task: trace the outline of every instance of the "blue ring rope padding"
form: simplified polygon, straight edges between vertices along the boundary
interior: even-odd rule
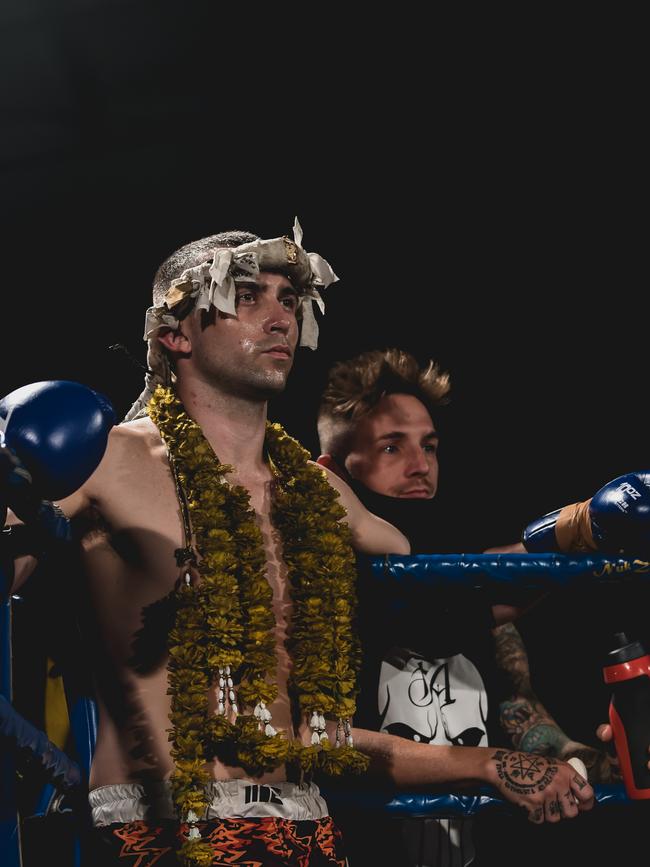
[[[5,738],[15,750],[27,750],[31,756],[37,759],[40,765],[50,779],[57,785],[64,789],[72,789],[77,787],[81,784],[82,776],[78,765],[48,739],[46,734],[22,717],[4,697],[0,695],[0,737]]]
[[[11,701],[12,697],[12,664],[11,641],[11,599],[8,597],[0,600],[0,695]],[[4,578],[3,573],[4,571],[0,565],[0,579]]]
[[[68,709],[71,729],[75,746],[76,752],[87,779],[89,778],[91,765],[97,739],[98,717],[95,700],[85,695],[80,695],[68,701]]]
[[[3,857],[3,864],[7,867],[20,867],[22,861],[20,846],[20,825],[16,805],[17,799],[15,758],[12,752],[2,749],[0,753],[0,851]],[[12,707],[9,703],[12,697],[12,669],[11,636],[12,620],[11,613],[11,598],[0,599],[0,700]],[[1,583],[9,584],[8,578],[5,582],[5,571],[0,563],[0,575]]]
[[[341,809],[362,809],[378,811],[395,818],[456,818],[472,816],[486,809],[498,808],[503,811],[519,814],[521,809],[502,798],[490,787],[481,787],[477,794],[470,795],[391,792],[383,790],[335,789],[329,790],[321,784],[321,791],[328,805],[332,810]],[[636,803],[627,797],[623,785],[605,784],[594,786],[595,800],[598,805],[611,807]]]
[[[407,591],[413,588],[445,586],[452,585],[467,589],[487,589],[548,590],[567,586],[577,582],[615,582],[650,578],[650,562],[641,558],[554,554],[526,554],[424,554],[412,556],[390,555],[380,558],[368,558],[374,578],[387,588]]]

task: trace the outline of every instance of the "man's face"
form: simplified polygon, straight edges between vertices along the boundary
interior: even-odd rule
[[[353,435],[352,447],[345,461],[345,468],[351,477],[375,492],[389,497],[430,499],[435,495],[438,481],[437,436],[430,416],[424,405],[414,396],[403,394],[392,394],[383,397],[374,409],[358,423]]]
[[[209,312],[191,316],[186,319],[191,343],[191,364],[200,378],[239,396],[267,399],[284,389],[292,364],[298,337],[298,325],[296,317],[298,296],[288,279],[283,275],[262,271],[258,276],[256,285],[238,285],[236,292],[236,318],[212,308]]]

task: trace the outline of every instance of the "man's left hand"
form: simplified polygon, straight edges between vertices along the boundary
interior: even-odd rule
[[[559,757],[565,761],[570,757],[575,756],[581,759],[587,768],[588,780],[591,785],[599,784],[613,784],[623,782],[619,767],[617,758],[610,755],[606,752],[578,742],[568,741],[563,748]]]

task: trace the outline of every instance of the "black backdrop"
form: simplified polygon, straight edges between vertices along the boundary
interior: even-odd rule
[[[303,224],[305,246],[327,257],[342,280],[328,290],[319,351],[300,350],[288,389],[270,411],[316,455],[315,412],[327,369],[333,361],[373,347],[402,346],[424,361],[433,356],[452,373],[453,401],[441,420],[441,499],[455,516],[468,504],[467,549],[515,541],[524,523],[549,509],[587,497],[616,474],[650,466],[646,430],[646,248],[642,202],[647,199],[638,151],[640,114],[635,102],[633,56],[625,58],[614,79],[612,64],[584,41],[577,56],[558,34],[553,57],[528,43],[473,55],[480,21],[449,37],[457,51],[440,54],[440,33],[432,34],[429,54],[421,52],[427,37],[388,19],[351,32],[325,17],[295,37],[291,15],[282,38],[254,44],[266,25],[203,3],[99,2],[53,4],[28,0],[4,7],[0,46],[5,70],[2,99],[2,393],[38,379],[74,379],[105,392],[122,414],[141,389],[141,373],[127,358],[107,348],[121,342],[143,362],[142,326],[154,270],[174,248],[194,238],[237,226],[270,238],[289,231],[296,213]],[[599,656],[613,628],[644,629],[643,595],[625,588],[581,598],[554,599],[523,623],[540,692],[566,728],[586,739],[604,712]]]

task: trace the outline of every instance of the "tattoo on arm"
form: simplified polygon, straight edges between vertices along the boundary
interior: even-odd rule
[[[509,698],[500,704],[500,719],[502,727],[509,736],[516,748],[541,755],[559,755],[563,747],[568,743],[569,739],[544,707],[532,689],[528,659],[524,644],[518,631],[512,623],[506,623],[493,630],[495,641],[495,657],[497,665],[507,676],[512,692]]]
[[[513,693],[529,694],[531,690],[530,683],[530,674],[528,657],[521,636],[513,623],[507,623],[497,627],[493,631],[495,642],[495,659],[497,666],[507,674],[512,684]]]
[[[540,722],[533,726],[522,734],[518,744],[518,748],[524,751],[549,756],[558,756],[564,745],[570,740],[558,726]]]

